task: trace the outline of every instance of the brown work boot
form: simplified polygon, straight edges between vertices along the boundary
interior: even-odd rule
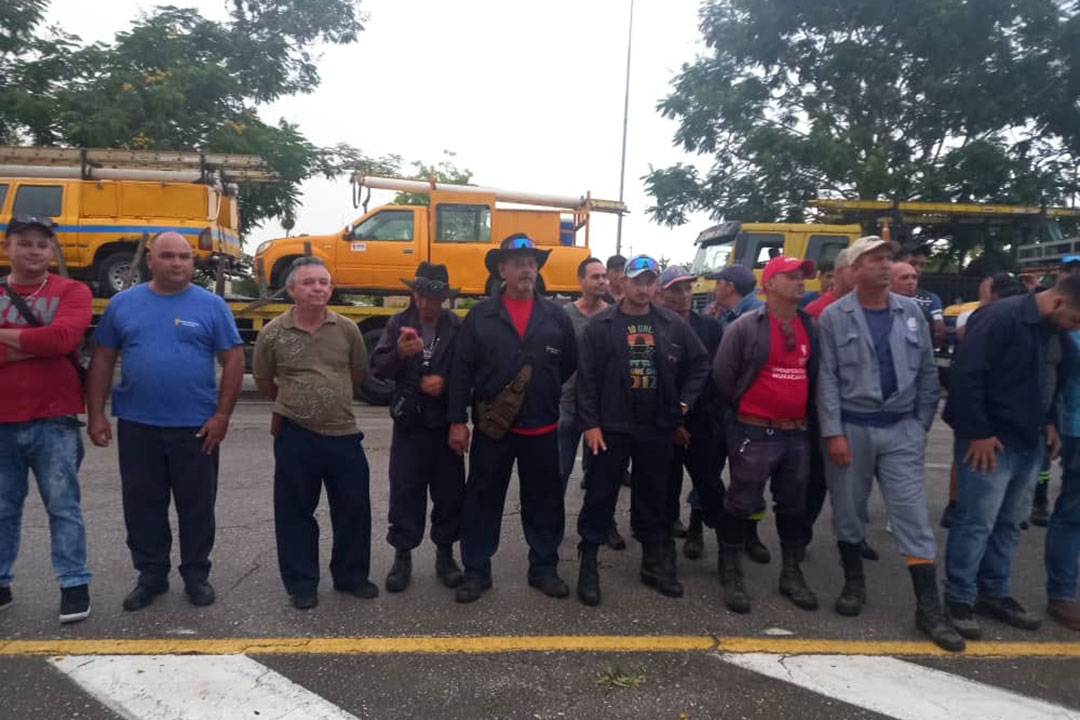
[[[1080,602],[1056,599],[1053,599],[1048,602],[1047,609],[1047,614],[1069,630],[1080,631]]]

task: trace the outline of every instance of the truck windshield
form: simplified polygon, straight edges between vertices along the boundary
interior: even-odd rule
[[[696,275],[701,275],[718,270],[727,265],[728,259],[733,249],[733,240],[727,242],[699,247],[690,270]]]

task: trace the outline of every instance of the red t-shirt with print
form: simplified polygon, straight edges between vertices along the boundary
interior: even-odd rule
[[[738,413],[776,420],[800,420],[805,418],[809,387],[807,368],[810,350],[809,337],[800,319],[796,317],[790,324],[794,334],[794,348],[788,351],[780,321],[770,315],[768,319],[770,326],[770,350],[765,364],[753,382],[740,399]]]

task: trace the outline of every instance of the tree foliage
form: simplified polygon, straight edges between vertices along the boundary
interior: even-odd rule
[[[1080,193],[1076,170],[1080,154],[1080,2],[1071,0],[709,0],[700,9],[700,28],[707,51],[674,78],[670,94],[657,105],[660,113],[677,121],[675,144],[706,159],[706,171],[688,163],[652,170],[643,180],[656,203],[647,210],[657,222],[671,226],[685,223],[690,212],[707,211],[715,218],[803,221],[806,200],[814,197],[1023,203],[1062,202]]]
[[[271,184],[248,184],[241,187],[241,231],[246,231],[270,217],[291,223],[298,203],[300,182],[316,175],[331,177],[352,170],[393,174],[401,162],[396,155],[373,159],[345,144],[320,148],[308,140],[293,123],[264,121],[256,105],[315,90],[319,82],[315,49],[320,44],[354,43],[364,27],[357,0],[229,0],[229,20],[215,23],[191,9],[163,6],[139,17],[111,43],[86,44],[57,28],[41,28],[48,0],[6,0],[0,7],[0,143],[260,154],[282,180]]]

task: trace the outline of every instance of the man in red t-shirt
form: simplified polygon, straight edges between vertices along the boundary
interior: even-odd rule
[[[17,215],[7,226],[3,248],[12,269],[0,289],[0,423],[0,611],[13,603],[10,585],[18,549],[23,503],[27,490],[29,471],[33,471],[49,520],[53,564],[61,589],[60,623],[83,621],[90,613],[89,583],[91,576],[86,567],[85,529],[79,502],[78,470],[83,454],[78,414],[84,411],[82,386],[74,354],[91,320],[91,294],[84,284],[48,273],[53,256],[53,229],[51,219]]]
[[[726,494],[720,532],[723,542],[722,580],[726,606],[734,612],[750,612],[750,601],[739,562],[745,538],[746,519],[764,506],[764,488],[770,480],[777,526],[781,542],[783,562],[779,590],[797,606],[811,611],[819,606],[816,596],[804,580],[799,565],[812,443],[807,423],[813,412],[814,382],[817,366],[817,328],[812,318],[797,307],[804,292],[804,279],[814,276],[814,262],[780,255],[767,263],[761,278],[766,297],[765,306],[744,315],[727,328],[714,361],[713,376],[721,403],[732,409],[736,420],[733,441],[729,448],[730,485]]]
[[[852,290],[853,286],[852,272],[848,258],[847,248],[838,253],[834,261],[833,283],[831,287],[805,306],[804,310],[815,319],[819,319],[825,308]]]

